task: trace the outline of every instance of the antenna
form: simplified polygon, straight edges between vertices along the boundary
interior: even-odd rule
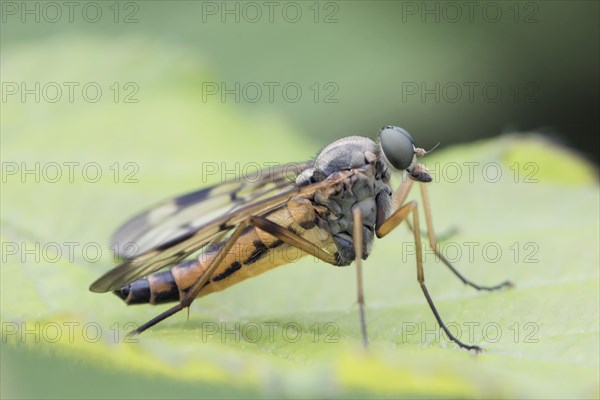
[[[419,148],[415,148],[415,153],[417,157],[422,157],[436,149],[440,144],[439,141],[435,146],[428,151],[423,150],[425,149]]]

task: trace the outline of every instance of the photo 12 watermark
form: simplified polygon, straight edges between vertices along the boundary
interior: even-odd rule
[[[457,339],[472,343],[497,343],[504,339],[516,343],[526,343],[530,344],[539,343],[539,339],[540,325],[536,322],[512,322],[507,324],[503,324],[493,322],[460,322],[462,323],[450,322],[445,324],[448,329]],[[432,324],[423,322],[402,322],[401,327],[400,341],[404,344],[409,343],[426,343],[428,344],[453,343],[437,323]]]
[[[400,99],[402,103],[414,103],[433,104],[446,103],[453,104],[457,103],[464,104],[486,103],[491,104],[501,103],[532,104],[540,102],[541,87],[539,83],[533,81],[519,82],[475,81],[405,81],[400,84]]]
[[[72,343],[79,341],[90,343],[106,342],[111,343],[138,343],[138,338],[134,336],[126,336],[126,332],[131,331],[137,328],[136,324],[132,322],[122,324],[116,323],[104,328],[99,322],[59,321],[42,322],[4,321],[1,324],[1,339],[2,343],[41,343],[52,344],[61,342]]]
[[[433,183],[456,184],[465,184],[480,183],[493,184],[501,182],[520,184],[528,184],[539,183],[539,178],[540,166],[537,162],[529,161],[520,162],[516,161],[508,165],[494,161],[485,162],[473,161],[450,161],[441,163],[436,161],[430,162],[425,160],[420,163],[426,167]]]
[[[139,24],[140,3],[132,1],[2,1],[0,4],[1,20],[3,24],[19,23],[24,24],[31,24],[84,23],[95,24],[105,22],[112,22],[116,24]]]
[[[36,81],[32,82],[18,81],[4,81],[1,83],[2,103],[76,103],[93,103],[108,102],[130,104],[135,104],[140,102],[138,95],[141,87],[135,82],[113,82],[106,84],[93,81],[79,82],[80,81],[46,82]]]
[[[106,254],[112,255],[112,263],[117,263],[121,260],[113,252],[108,250],[105,245],[97,242],[63,241],[59,242],[55,241],[46,242],[16,241],[9,241],[5,240],[0,243],[1,251],[1,260],[4,265],[11,261],[16,261],[22,264],[35,264],[42,265],[55,264],[61,262],[67,262],[71,263],[80,262],[84,262],[90,264],[98,263],[105,259]]]
[[[493,241],[462,241],[446,240],[436,244],[437,250],[445,259],[451,263],[472,263],[482,262],[486,264],[497,263],[504,261],[509,262],[529,264],[535,264],[539,263],[540,247],[539,243],[532,241],[524,242],[510,242],[504,243]],[[416,244],[412,241],[404,241],[401,245],[401,259],[403,263],[409,262],[415,259],[417,253]],[[434,263],[443,263],[434,250],[424,242],[421,242],[423,262]]]
[[[210,341],[217,341],[222,343],[231,342],[238,343],[242,342],[253,343],[261,342],[266,343],[284,342],[289,343],[295,343],[303,340],[315,343],[340,343],[339,332],[340,328],[338,324],[334,322],[316,322],[306,326],[300,324],[296,322],[270,322],[237,322],[231,323],[203,322],[200,326],[201,331],[199,336],[202,343],[206,343]]]
[[[534,24],[540,22],[540,15],[541,3],[530,1],[400,1],[401,13],[398,20],[404,23],[432,23],[441,24],[476,23],[495,24],[505,22],[510,22],[516,24]]]
[[[84,162],[78,161],[21,162],[13,161],[0,162],[1,169],[0,176],[2,184],[11,183],[48,183],[52,184],[59,183],[82,183],[93,184],[101,181],[126,184],[139,183],[138,175],[140,168],[138,163],[129,161],[121,162],[115,162],[108,165],[93,161]]]
[[[301,22],[311,22],[317,24],[334,24],[339,22],[340,8],[340,2],[328,1],[201,1],[201,23],[234,23],[238,24],[243,23],[247,24],[264,23],[282,23],[295,24]]]
[[[215,102],[213,101],[224,103],[230,102],[235,103],[297,103],[303,101],[307,102],[328,104],[333,103],[339,103],[338,95],[340,88],[338,84],[332,81],[303,83],[292,81],[281,82],[277,81],[264,81],[258,82],[254,81],[244,82],[238,82],[212,81],[210,82],[202,82],[202,103]]]

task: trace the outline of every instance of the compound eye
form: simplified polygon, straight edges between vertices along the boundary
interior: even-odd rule
[[[393,167],[399,170],[405,170],[412,164],[415,153],[415,149],[413,137],[405,130],[399,127],[393,126],[387,126],[380,131],[380,141],[382,150],[386,158]]]

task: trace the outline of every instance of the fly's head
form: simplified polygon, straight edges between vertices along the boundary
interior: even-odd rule
[[[416,147],[412,135],[402,128],[395,126],[386,126],[381,131],[379,137],[379,143],[381,152],[387,164],[393,169],[399,171],[407,171],[411,179],[420,182],[430,182],[432,179],[427,168],[420,163],[416,162],[416,158],[425,156],[428,152],[421,148]]]

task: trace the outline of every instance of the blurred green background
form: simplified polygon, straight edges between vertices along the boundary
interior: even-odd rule
[[[84,2],[58,8],[60,17],[53,8],[38,2],[38,14],[33,3],[28,6],[4,1],[1,47],[6,50],[33,43],[45,43],[50,47],[59,42],[66,46],[62,53],[49,51],[48,58],[58,57],[73,67],[79,60],[67,46],[76,38],[95,38],[111,42],[119,52],[108,50],[103,55],[107,67],[124,51],[138,53],[142,51],[132,41],[129,48],[122,48],[129,38],[144,38],[152,57],[147,61],[163,70],[154,78],[163,81],[191,58],[198,59],[211,73],[211,82],[225,82],[227,89],[253,82],[262,86],[263,94],[257,96],[252,86],[240,98],[238,107],[248,113],[276,113],[320,145],[348,133],[373,134],[383,124],[396,123],[415,133],[424,146],[468,141],[509,131],[544,131],[598,160],[599,56],[598,1],[479,2],[467,3],[380,1],[302,2],[257,3],[184,1],[180,2],[152,1],[144,2],[99,3],[99,7]],[[286,83],[297,83],[303,91],[297,102],[286,101],[281,91]],[[185,82],[188,89],[198,94],[198,108],[203,106],[202,85],[206,78]],[[114,77],[121,82],[138,82],[140,73],[131,72]],[[150,101],[147,89],[140,85],[138,95],[141,105]],[[265,81],[279,84],[271,101]],[[181,52],[166,56],[161,45],[178,48]],[[207,101],[220,101],[220,93],[206,96]],[[228,95],[226,102],[235,103],[234,95]],[[15,77],[5,75],[2,80],[11,81]],[[87,76],[93,82],[103,76]],[[293,87],[288,95],[295,97]]]
[[[496,136],[514,132],[538,132],[598,162],[599,2],[396,2],[392,1],[278,2],[2,2],[0,28],[2,97],[0,119],[2,169],[1,372],[3,398],[320,397],[598,397],[599,282],[597,170],[587,162],[537,136]],[[433,260],[426,264],[429,287],[446,321],[488,323],[502,328],[502,338],[494,343],[478,330],[473,341],[490,350],[477,358],[434,336],[405,338],[402,334],[403,323],[424,323],[435,332],[433,320],[416,283],[412,257],[400,256],[398,240],[411,240],[404,228],[392,239],[378,241],[365,271],[369,324],[373,346],[369,355],[360,352],[353,268],[339,269],[307,261],[275,271],[194,303],[189,323],[177,317],[140,338],[139,346],[121,343],[126,322],[144,322],[164,308],[124,307],[116,298],[88,293],[89,283],[115,264],[106,243],[116,225],[152,202],[220,180],[202,175],[204,161],[235,170],[249,163],[286,162],[307,159],[332,140],[351,133],[375,138],[380,126],[394,124],[407,128],[423,148],[442,143],[429,160],[436,166],[459,162],[496,163],[502,166],[502,180],[493,183],[480,178],[450,182],[442,176],[431,189],[435,223],[440,233],[458,226],[457,242],[498,242],[505,256],[495,264],[480,258],[460,261],[460,269],[478,282],[491,284],[509,277],[518,283],[514,290],[488,296],[465,289]],[[202,340],[202,322],[293,322],[302,327],[305,338],[298,343]],[[339,327],[334,344],[309,340],[315,322],[321,327],[332,321]],[[102,256],[91,261],[77,249],[74,259],[65,254],[64,243],[102,245]],[[64,334],[55,343],[42,334],[44,327],[78,323],[73,342]],[[79,329],[86,324],[101,327],[102,339],[92,344]],[[82,166],[96,164],[103,175],[92,183]],[[61,248],[56,261],[40,248],[53,242]],[[62,177],[53,182],[44,167],[56,162]],[[529,242],[538,246],[532,263],[524,262]],[[538,167],[529,185],[527,163]],[[66,163],[76,163],[72,181]],[[22,246],[16,254],[8,254],[14,244]],[[23,325],[34,332],[22,338]]]

